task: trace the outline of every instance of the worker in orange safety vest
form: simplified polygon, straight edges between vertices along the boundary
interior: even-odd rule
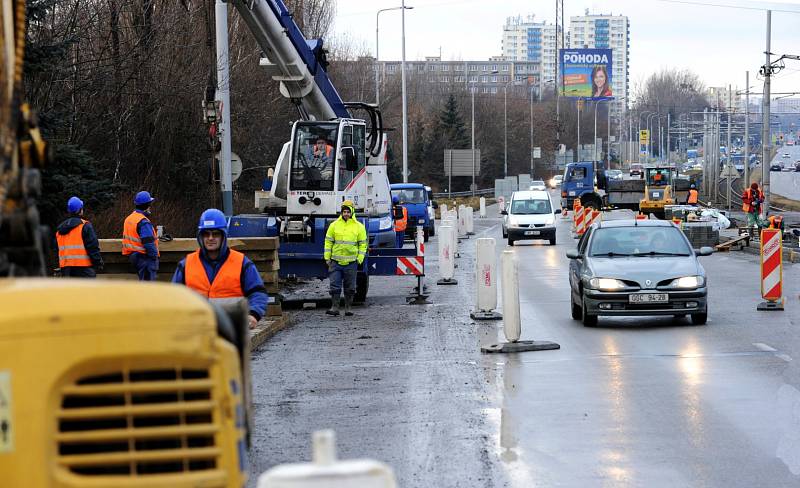
[[[73,277],[96,278],[96,271],[102,271],[104,264],[100,251],[98,239],[91,223],[83,218],[84,212],[84,204],[76,195],[68,200],[67,209],[70,216],[58,226],[56,233],[60,272],[62,277]]]
[[[395,195],[392,199],[395,221],[396,243],[396,248],[402,248],[404,245],[405,236],[408,220],[408,211],[406,207],[399,204],[399,198]],[[396,217],[402,213],[402,218],[398,218]]]
[[[743,192],[742,199],[743,202],[742,209],[748,216],[748,225],[758,225],[758,218],[761,208],[761,204],[764,200],[764,193],[760,189],[758,183],[753,182],[749,188]]]

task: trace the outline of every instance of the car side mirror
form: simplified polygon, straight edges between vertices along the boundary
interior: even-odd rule
[[[436,201],[432,201],[431,204],[432,204],[432,208],[434,209],[438,209],[439,207],[438,203]]]
[[[714,253],[714,249],[712,247],[704,246],[702,247],[701,247],[697,253],[700,256],[709,256],[713,254]]]
[[[400,205],[397,205],[393,206],[393,219],[396,220],[402,220],[403,216],[403,209]]]
[[[577,248],[566,251],[566,257],[569,259],[577,259],[581,258],[581,255]]]
[[[501,213],[501,215],[508,215],[508,211],[507,210],[503,210],[499,213]]]
[[[342,147],[341,152],[342,157],[345,166],[345,170],[350,171],[358,171],[357,157],[356,159],[355,149],[352,147]]]
[[[561,208],[557,208],[554,212],[555,215],[561,214],[562,212]]]

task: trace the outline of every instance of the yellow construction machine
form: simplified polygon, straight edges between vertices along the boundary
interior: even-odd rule
[[[644,179],[645,183],[644,196],[640,201],[639,206],[640,213],[649,214],[653,214],[659,218],[665,218],[665,206],[676,204],[672,187],[675,174],[675,169],[670,166],[652,166],[644,168]]]
[[[25,4],[24,0],[0,0],[0,269],[0,404],[0,487],[242,487],[246,482],[248,433],[250,428],[249,331],[246,325],[246,308],[231,306],[227,311],[212,305],[184,287],[177,285],[22,277],[44,275],[47,233],[41,229],[35,203],[40,187],[39,170],[46,166],[48,150],[38,131],[32,111],[22,101],[22,57],[24,53]]]

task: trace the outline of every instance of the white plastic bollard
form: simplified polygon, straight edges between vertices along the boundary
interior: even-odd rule
[[[448,209],[448,208],[447,204],[442,204],[439,206],[440,210],[440,219],[442,219],[442,221],[447,213]]]
[[[501,196],[497,198],[498,206],[498,212],[500,215],[502,211],[505,210],[505,198]]]
[[[451,248],[454,259],[460,257],[458,250],[458,223],[456,219],[453,215],[453,211],[452,210],[448,220],[449,224],[452,229],[450,234],[451,242]]]
[[[476,275],[475,279],[476,285],[476,301],[475,310],[471,312],[470,317],[475,320],[495,320],[503,318],[500,314],[494,311],[497,307],[497,289],[496,248],[496,240],[493,238],[478,238],[476,244],[476,260],[475,269]]]
[[[337,461],[335,453],[335,435],[332,430],[313,432],[313,462],[278,465],[259,476],[257,488],[319,488],[338,487],[359,488],[397,488],[397,483],[392,468],[385,464],[378,461],[367,459],[360,459],[344,461]]]
[[[438,255],[440,278],[436,283],[440,285],[453,285],[459,283],[454,278],[454,260],[453,239],[454,228],[451,225],[440,225],[439,232],[439,238]],[[448,224],[452,221],[448,220],[447,223]]]
[[[460,205],[458,209],[458,237],[464,237],[467,235],[466,226],[466,211],[464,206]]]
[[[474,209],[471,207],[465,207],[465,228],[467,235],[474,235]]]
[[[519,340],[521,333],[521,326],[520,307],[518,283],[518,272],[515,260],[515,251],[508,249],[503,251],[501,260],[502,272],[502,292],[504,331],[505,335],[508,341],[513,343]]]
[[[484,219],[482,218],[486,218],[486,201],[485,197],[480,197],[479,202],[479,218]]]

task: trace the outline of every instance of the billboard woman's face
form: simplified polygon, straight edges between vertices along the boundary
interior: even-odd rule
[[[606,76],[604,72],[602,70],[598,70],[595,74],[594,83],[597,88],[604,86],[606,82]]]

